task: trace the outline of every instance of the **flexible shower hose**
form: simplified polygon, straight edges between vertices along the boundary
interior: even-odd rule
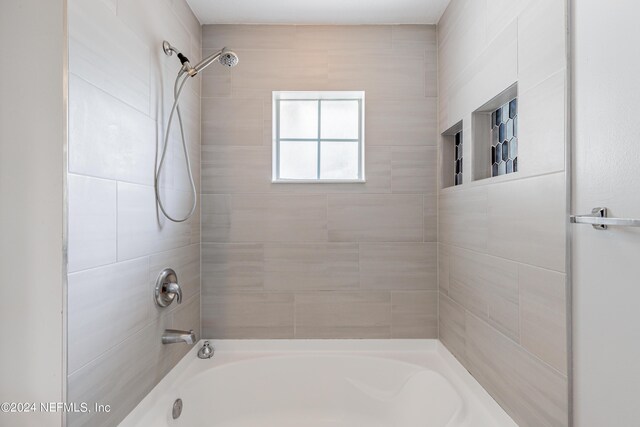
[[[194,214],[197,204],[197,199],[196,188],[193,177],[191,167],[188,150],[186,143],[182,119],[179,104],[179,98],[186,82],[190,75],[181,70],[176,78],[174,85],[174,102],[168,119],[166,132],[165,132],[163,149],[156,173],[154,182],[156,198],[158,206],[165,217],[173,222],[179,223],[187,220]],[[168,213],[162,201],[160,194],[160,176],[163,168],[169,142],[169,136],[173,118],[177,112],[183,150],[193,197],[192,206],[189,213],[184,218],[175,218]],[[185,76],[180,80],[183,75]]]

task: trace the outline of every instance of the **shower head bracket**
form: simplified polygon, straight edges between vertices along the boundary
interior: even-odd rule
[[[163,41],[162,45],[164,53],[168,56],[172,56],[173,54],[173,49],[169,42],[165,40],[166,41]]]

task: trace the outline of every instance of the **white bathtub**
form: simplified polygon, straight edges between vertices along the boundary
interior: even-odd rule
[[[517,426],[509,417],[444,347],[436,340],[238,340],[211,341],[216,351],[212,359],[202,360],[195,356],[200,343],[163,379],[119,426],[124,427],[193,427],[197,426],[226,427],[458,427]],[[172,418],[173,403],[178,398],[183,400],[182,414],[177,420]]]

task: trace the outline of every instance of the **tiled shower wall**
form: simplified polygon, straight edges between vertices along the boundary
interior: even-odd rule
[[[437,336],[436,191],[437,126],[436,33],[435,26],[299,26],[213,25],[203,27],[203,56],[225,45],[239,53],[240,63],[233,69],[212,66],[202,75],[202,335],[215,338],[379,338],[432,337]],[[366,184],[271,184],[272,91],[366,90]]]
[[[439,130],[443,131],[464,120],[464,185],[439,191],[439,337],[450,350],[521,426],[568,426],[566,275],[565,265],[567,206],[565,159],[566,41],[565,2],[560,0],[453,0],[438,25],[439,77]],[[472,112],[516,82],[518,86],[519,144],[518,172],[501,177],[471,182],[472,146],[483,142],[472,140]]]
[[[160,217],[156,209],[153,181],[157,148],[161,141],[172,96],[173,81],[180,65],[175,57],[167,58],[161,50],[162,39],[167,39],[190,57],[199,58],[201,51],[201,27],[183,0],[140,0],[130,1],[70,0],[69,5],[69,154],[68,397],[68,401],[108,404],[113,409],[108,413],[68,414],[70,426],[112,426],[117,424],[151,389],[190,348],[186,344],[162,346],[160,336],[166,327],[200,330],[200,232],[198,215],[186,223],[173,224]],[[179,216],[190,206],[189,187],[175,131],[162,183],[163,193],[170,211]],[[200,135],[200,88],[195,79],[183,95],[182,106],[194,169],[199,183]],[[155,279],[163,267],[173,267],[177,272],[185,295],[182,304],[160,310],[155,307],[152,296]]]

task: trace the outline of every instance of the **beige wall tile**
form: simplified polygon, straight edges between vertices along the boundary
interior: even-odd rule
[[[518,54],[517,23],[513,22],[485,49],[480,50],[481,54],[467,67],[453,79],[451,84],[447,89],[448,95],[447,106],[448,110],[447,114],[448,120],[444,128],[439,129],[443,132],[479,108],[484,104],[518,81]],[[444,57],[441,53],[440,58]]]
[[[265,244],[264,261],[264,283],[265,289],[276,290],[340,290],[357,289],[359,285],[358,273],[359,269],[358,258],[359,251],[358,244],[324,243],[303,243],[275,244]]]
[[[253,194],[249,195],[231,195],[228,202],[228,217],[224,219],[224,213],[217,214],[225,206],[214,206],[214,215],[219,216],[217,220],[218,224],[228,224],[228,231],[219,230],[214,233],[222,236],[226,234],[229,242],[320,242],[327,241],[327,197],[323,195],[282,195]]]
[[[422,196],[410,195],[328,195],[328,232],[330,241],[394,241],[398,242],[421,241],[423,237],[423,218],[422,214],[423,204]]]
[[[87,402],[90,408],[96,403],[103,404],[110,402],[111,412],[69,413],[68,426],[79,427],[89,425],[99,427],[106,427],[117,425],[151,390],[182,357],[189,350],[190,346],[183,344],[167,346],[162,344],[158,338],[164,329],[170,326],[169,318],[158,323],[151,324],[103,354],[68,377],[68,401],[73,402]]]
[[[529,3],[529,0],[486,0],[486,18],[487,20],[486,25],[487,41],[491,41],[496,37],[508,26],[522,13],[522,9]]]
[[[153,187],[118,182],[118,221],[117,225],[118,235],[118,260],[121,261],[188,245],[191,238],[190,220],[182,223],[174,223],[164,218],[159,218],[156,208],[155,192]],[[167,210],[175,215],[181,215],[179,208],[185,209],[189,202],[189,194],[173,191],[164,191],[162,195]]]
[[[466,356],[472,373],[515,420],[521,426],[539,426],[543,425],[568,426],[567,378],[535,358],[485,323],[467,312],[466,320]]]
[[[133,107],[145,114],[149,114],[150,110],[149,98],[150,94],[150,54],[149,47],[139,40],[136,34],[111,12],[104,3],[75,1],[69,5],[69,71]]]
[[[202,82],[202,93],[203,101],[204,103],[204,98],[231,98],[231,69],[225,69],[215,73],[208,71],[215,67],[210,67],[200,74],[200,78]],[[220,68],[219,66],[214,68]]]
[[[222,290],[262,290],[264,285],[264,244],[224,244],[202,243],[202,286],[203,294],[207,295]]]
[[[424,242],[438,242],[438,198],[437,191],[433,193],[424,195],[423,205],[424,225]]]
[[[156,135],[155,122],[143,113],[73,74],[70,74],[69,87],[69,172],[97,177],[150,185],[153,185],[156,148]]]
[[[120,2],[116,10],[114,1],[69,1],[69,141],[70,233],[83,234],[71,240],[68,327],[69,338],[67,390],[69,401],[110,404],[112,409],[109,413],[68,414],[69,426],[116,426],[182,357],[190,347],[186,345],[161,346],[159,338],[164,329],[173,325],[199,331],[200,257],[200,207],[194,217],[181,224],[171,223],[158,213],[153,185],[157,148],[162,146],[166,121],[173,99],[171,88],[179,65],[175,58],[169,58],[160,50],[159,40],[166,38],[193,60],[201,56],[200,26],[184,0]],[[174,122],[160,185],[162,198],[168,211],[177,217],[185,213],[192,201],[177,129]],[[186,85],[180,101],[193,173],[199,192],[200,172],[200,84],[194,79]],[[155,307],[151,296],[157,275],[166,266],[177,270],[185,301],[162,312]],[[221,86],[210,92],[216,95],[230,95],[230,78],[227,93],[223,89],[223,79],[215,82]],[[99,268],[77,271],[102,264]],[[106,237],[116,232],[114,240]],[[204,74],[216,75],[213,69]]]
[[[248,99],[228,99],[227,98],[202,98],[202,120],[203,145],[242,146],[262,146],[264,142],[263,134],[264,120],[263,112],[264,104],[263,98]],[[208,157],[209,161],[215,161],[215,150],[214,157]]]
[[[438,86],[438,82],[439,78],[438,74],[437,55],[437,45],[428,45],[425,54],[425,97],[439,97]]]
[[[518,18],[518,46],[519,88],[523,93],[532,88],[554,74],[566,68],[566,32],[567,21],[565,15],[565,1],[549,0],[530,1]]]
[[[199,46],[201,44],[202,30],[202,26],[189,5],[186,1],[178,1],[171,1],[172,9],[173,11],[183,25],[189,32],[193,42]]]
[[[393,48],[401,48],[407,45],[420,47],[435,46],[437,42],[437,29],[435,25],[395,25],[391,27]]]
[[[191,233],[190,240],[190,244],[199,243],[201,242],[201,196],[196,195],[199,199],[198,204],[191,220],[190,221],[190,229]]]
[[[438,227],[439,241],[448,244],[479,250],[486,250],[488,237],[488,202],[487,189],[483,187],[477,187],[458,191],[441,192],[439,196],[439,222]]]
[[[204,338],[263,339],[294,338],[294,297],[292,293],[276,292],[222,292],[202,295],[202,333]]]
[[[68,179],[69,204],[68,237],[68,271],[73,272],[116,262],[116,182],[69,174]]]
[[[272,176],[270,147],[232,147],[205,145],[202,149],[202,193],[207,194],[244,193],[266,192],[269,188]]]
[[[231,197],[228,195],[213,195],[201,194],[202,242],[230,242],[231,220],[230,211]]]
[[[453,249],[451,253],[450,262],[451,267],[449,275],[449,296],[477,316],[482,318],[494,327],[517,342],[519,338],[518,264],[510,261],[476,252],[459,249]]]
[[[524,348],[561,372],[567,375],[566,292],[566,276],[563,274],[523,265],[519,265],[521,342]]]
[[[379,46],[374,50],[361,52],[350,50],[341,51],[335,50],[328,53],[328,85],[337,90],[365,90],[367,100],[380,99],[411,99],[424,98],[425,90],[425,80],[424,57],[408,57],[401,52],[388,52],[384,61],[380,60]],[[362,69],[367,69],[367,73],[363,73]]]
[[[392,290],[437,290],[437,249],[435,243],[361,243],[360,248],[360,280],[362,288]]]
[[[564,171],[565,158],[566,26],[564,1],[500,0],[452,1],[438,24],[438,49],[439,127],[442,132],[464,119],[465,145],[464,185],[460,188],[440,190],[439,195],[439,337],[520,426],[566,425],[568,412],[566,366],[562,355],[566,353],[565,331],[566,313],[559,310],[564,297],[564,287],[550,285],[563,278],[565,269],[566,189]],[[473,152],[472,113],[514,83],[518,84],[519,118],[519,172],[514,176],[471,182]]]
[[[289,49],[293,48],[296,36],[296,27],[288,25],[242,25],[239,29],[239,25],[202,25],[202,47],[210,49],[220,49],[225,46],[232,50],[245,49]]]
[[[142,328],[151,320],[152,301],[148,286],[149,268],[148,257],[84,271],[69,275],[68,298],[68,314],[67,318],[69,339],[68,362],[68,370],[71,374]]]
[[[180,20],[171,4],[167,2],[159,8],[155,0],[139,0],[135,2],[119,2],[117,9],[118,18],[125,23],[150,50],[152,61],[158,60],[160,64],[171,63],[171,85],[177,71],[174,56],[170,62],[163,51],[158,48],[158,39],[162,40],[164,34],[170,35],[171,43],[179,48],[189,58],[199,58],[199,53],[195,50],[200,48],[201,43],[199,35],[196,40],[192,40],[192,35]],[[157,66],[158,62],[152,62],[152,66]]]
[[[309,293],[296,293],[296,307],[295,311],[296,325],[295,338],[391,338],[391,297],[389,292],[309,292]]]
[[[444,244],[438,243],[438,253],[437,257],[438,261],[438,285],[439,291],[445,293],[443,294],[448,294],[449,290],[450,276],[451,263],[452,263],[451,255],[451,251],[449,247]]]
[[[408,145],[429,146],[436,146],[437,128],[436,118],[437,102],[436,98],[429,98],[390,100],[369,99],[369,91],[366,91],[365,136],[367,145],[392,145],[404,146]]]
[[[301,50],[309,49],[326,50],[339,50],[378,49],[391,48],[392,35],[390,26],[373,26],[369,25],[347,26],[325,26],[305,25],[303,26],[296,26],[295,48]]]
[[[437,291],[413,291],[397,292],[395,291],[391,293],[392,303],[392,338],[437,338],[437,333],[438,317],[437,312],[438,298]]]
[[[414,242],[418,244],[437,241],[437,220],[436,167],[424,167],[435,155],[437,132],[436,30],[434,26],[276,26],[224,25],[203,27],[203,56],[224,45],[236,50],[240,57],[240,65],[230,70],[212,66],[203,74],[202,93],[207,99],[203,103],[202,198],[202,240],[211,244],[221,265],[203,253],[203,272],[213,269],[210,286],[205,273],[204,293],[242,289],[283,291],[300,293],[321,291],[330,294],[360,289],[359,243],[364,242]],[[366,90],[365,166],[366,184],[272,184],[272,90]],[[346,336],[390,336],[391,319],[359,333],[360,324],[370,318],[366,312],[358,311],[352,315],[338,316],[335,324],[322,330],[327,338]],[[427,258],[411,259],[412,270],[401,279],[409,289],[435,289],[435,250],[434,246]],[[409,310],[403,328],[410,332],[415,319],[417,330],[422,330],[423,318]],[[245,265],[244,250],[236,263],[234,249],[248,247],[254,257],[250,267]],[[391,52],[385,61],[380,61],[380,48]],[[258,280],[259,268],[264,268],[264,284]],[[262,245],[265,257],[260,261],[258,246]],[[237,328],[224,333],[230,338],[236,335]],[[416,265],[422,259],[429,261],[425,267]],[[318,314],[335,306],[327,303]],[[203,307],[203,320],[208,317],[206,303]],[[425,279],[427,284],[408,283]]]
[[[518,111],[518,119],[519,133],[527,137],[519,142],[518,150],[519,162],[518,166],[523,175],[537,175],[565,170],[565,156],[564,143],[567,123],[565,115],[566,99],[565,95],[566,81],[565,70],[561,71],[519,96]]]
[[[465,342],[466,338],[465,317],[465,311],[463,307],[441,292],[440,291],[438,305],[438,316],[439,338],[452,353],[459,360],[468,367],[465,358]]]
[[[394,147],[392,150],[392,193],[419,193],[436,194],[437,180],[437,151],[436,147]]]
[[[323,50],[306,49],[302,50],[260,50],[236,49],[240,61],[231,74],[232,94],[234,98],[254,97],[269,97],[273,91],[308,90],[328,90],[327,52]],[[343,90],[361,90],[358,88],[351,87]]]
[[[489,198],[489,252],[496,255],[561,272],[565,272],[566,222],[566,189],[564,172],[527,179],[512,181],[488,187]]]
[[[485,29],[486,9],[486,0],[479,0],[475,1],[452,1],[438,24],[438,35],[439,51],[438,60],[440,87],[446,89],[450,87],[452,79],[456,78],[462,70],[467,69],[486,48],[486,33]]]

